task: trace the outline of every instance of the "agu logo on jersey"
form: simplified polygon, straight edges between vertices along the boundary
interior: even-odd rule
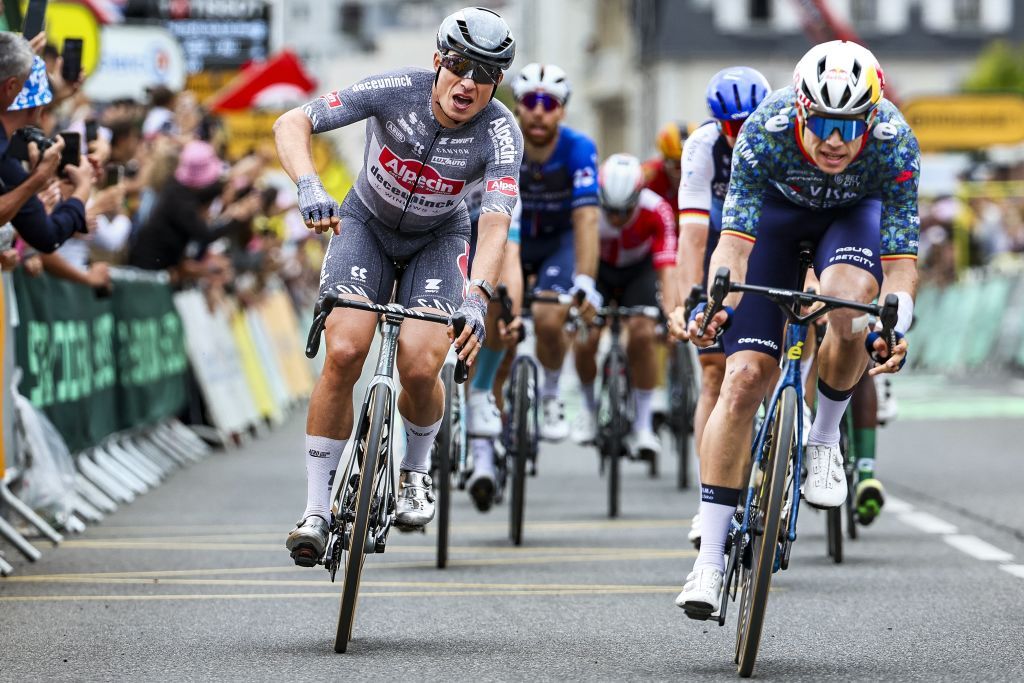
[[[379,161],[382,167],[405,189],[416,194],[431,194],[455,196],[461,194],[465,183],[461,180],[445,178],[429,165],[422,165],[419,161],[403,159],[394,154],[386,145],[382,147],[379,157]]]
[[[489,180],[486,185],[486,192],[498,192],[507,196],[514,197],[518,196],[518,190],[516,181],[512,178],[507,176],[501,178]]]

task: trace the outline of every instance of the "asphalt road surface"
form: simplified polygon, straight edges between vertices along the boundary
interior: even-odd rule
[[[386,554],[367,559],[353,644],[343,656],[332,652],[340,589],[322,569],[296,568],[284,548],[284,537],[303,507],[302,416],[295,416],[282,428],[239,449],[219,454],[176,474],[165,484],[28,566],[5,548],[18,573],[0,581],[0,680],[333,680],[360,678],[391,680],[733,680],[734,612],[726,627],[689,620],[672,602],[696,554],[684,539],[698,495],[675,490],[674,465],[666,457],[661,478],[651,480],[641,464],[625,463],[621,519],[609,521],[595,452],[566,444],[543,446],[539,475],[529,481],[525,545],[512,549],[507,540],[507,506],[479,515],[462,492],[455,502],[452,559],[448,570],[434,569],[434,536],[392,534]],[[926,378],[909,378],[901,383],[904,417],[880,433],[879,473],[893,497],[884,515],[846,548],[846,562],[834,566],[826,556],[823,515],[804,509],[791,568],[776,576],[755,676],[763,680],[1024,680],[1024,515],[1021,504],[1024,402],[1009,389],[961,386]]]

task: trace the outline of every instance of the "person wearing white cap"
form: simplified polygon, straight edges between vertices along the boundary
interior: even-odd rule
[[[32,173],[27,172],[22,162],[5,154],[0,159],[0,192],[15,195],[7,200],[12,203],[25,196],[9,219],[22,238],[37,251],[51,253],[75,233],[87,231],[85,207],[93,186],[93,172],[87,160],[81,159],[78,165],[67,164],[64,172],[74,188],[70,197],[56,206],[49,216],[42,203],[35,195],[48,184],[57,168],[63,141],[58,137],[34,167]],[[0,151],[6,152],[11,136],[28,127],[38,127],[43,108],[53,100],[43,60],[29,51],[29,60],[23,59],[27,43],[14,41],[0,33],[0,47],[3,55],[0,62],[0,88],[5,102],[13,79],[18,78],[17,69],[28,60],[30,64],[24,84],[0,115]]]

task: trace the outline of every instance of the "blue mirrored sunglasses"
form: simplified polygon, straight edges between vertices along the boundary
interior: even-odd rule
[[[837,130],[843,142],[850,142],[864,135],[868,128],[868,123],[863,119],[855,119],[833,118],[823,116],[813,115],[806,118],[805,125],[819,138],[826,140]]]

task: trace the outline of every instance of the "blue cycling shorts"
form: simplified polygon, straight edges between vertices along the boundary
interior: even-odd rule
[[[880,286],[882,279],[880,252],[880,228],[882,201],[876,196],[866,197],[854,205],[821,211],[810,210],[792,203],[775,190],[768,190],[765,196],[757,233],[757,240],[750,255],[746,280],[749,284],[790,289],[800,288],[803,284],[798,282],[800,242],[808,241],[814,244],[814,268],[819,277],[828,267],[838,264],[851,265],[871,273]],[[746,350],[758,351],[779,359],[784,339],[786,317],[776,304],[763,297],[749,293],[744,295],[729,328],[721,337],[727,355]]]
[[[521,259],[524,276],[524,282],[528,282],[529,275],[537,275],[537,280],[532,291],[553,291],[560,294],[570,293],[572,289],[575,264],[574,232],[570,230],[562,233],[541,237],[532,237],[521,244]]]

